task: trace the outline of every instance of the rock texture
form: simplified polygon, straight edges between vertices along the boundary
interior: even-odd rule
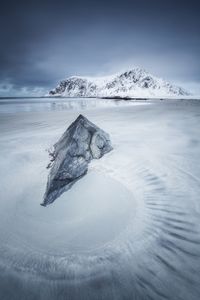
[[[92,159],[99,159],[106,153],[112,150],[110,139],[108,134],[92,123],[88,119],[81,115],[80,115],[68,128],[60,139],[54,146],[54,151],[50,154],[52,158],[51,163],[47,166],[51,168],[44,197],[44,201],[41,205],[45,206],[51,203],[65,191],[66,191],[80,178],[87,173],[88,165]]]
[[[89,77],[73,76],[61,81],[57,87],[49,92],[50,96],[80,97],[113,97],[117,96],[124,97],[157,97],[180,96],[186,96],[190,94],[182,88],[172,84],[162,79],[152,75],[148,72],[143,69],[139,68],[135,68],[122,73],[121,73],[110,76],[102,77]]]

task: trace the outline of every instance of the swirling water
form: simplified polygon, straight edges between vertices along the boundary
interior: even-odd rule
[[[62,299],[143,299],[200,300],[200,166],[199,162],[200,146],[200,100],[175,100],[121,101],[90,99],[51,99],[24,99],[0,100],[0,195],[0,299],[7,300],[39,299],[43,300]],[[45,188],[48,172],[45,167],[48,163],[48,154],[45,150],[54,143],[79,113],[83,114],[110,134],[114,150],[102,158],[91,163],[88,174],[68,191],[47,208],[40,206]]]

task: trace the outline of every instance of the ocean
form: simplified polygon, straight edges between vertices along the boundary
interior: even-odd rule
[[[85,98],[1,98],[0,103],[0,267],[0,300],[25,300],[108,299],[155,300],[159,299],[180,300],[200,300],[200,294],[200,162],[200,101],[194,99],[180,100],[136,100],[132,101]],[[45,168],[49,162],[48,151],[80,113],[110,134],[113,150],[100,159],[92,161],[87,174],[52,204],[47,207],[41,207],[49,170]]]

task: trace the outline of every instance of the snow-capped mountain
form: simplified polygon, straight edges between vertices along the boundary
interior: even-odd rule
[[[189,93],[180,87],[174,85],[160,78],[154,76],[147,72],[143,69],[139,68],[134,68],[134,69],[118,74],[110,76],[102,77],[95,77],[93,78],[89,77],[73,76],[61,81],[57,87],[49,92],[49,95],[55,96],[78,97],[112,97],[116,96],[127,97],[159,97],[178,96],[189,95]]]

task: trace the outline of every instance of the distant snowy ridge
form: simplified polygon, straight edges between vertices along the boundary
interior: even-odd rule
[[[160,78],[154,76],[149,73],[143,69],[139,68],[134,68],[134,69],[118,74],[110,76],[100,77],[91,77],[73,76],[61,81],[57,87],[49,92],[50,96],[80,97],[111,97],[116,96],[127,97],[158,97],[187,96],[191,94],[182,88],[174,85]]]

